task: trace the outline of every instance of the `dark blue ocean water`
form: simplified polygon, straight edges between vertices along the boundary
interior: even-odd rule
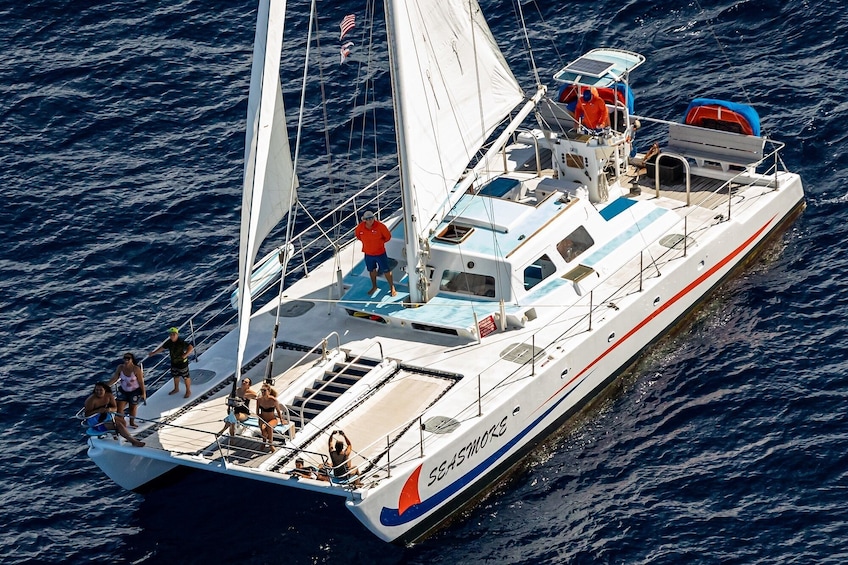
[[[597,45],[637,50],[649,58],[633,81],[638,112],[675,120],[696,95],[754,103],[770,135],[787,143],[783,160],[805,178],[808,210],[761,259],[720,289],[683,331],[657,345],[599,404],[528,460],[524,468],[448,527],[411,549],[386,546],[364,531],[334,500],[310,502],[263,485],[195,472],[145,496],[123,491],[104,477],[88,459],[75,414],[95,380],[108,376],[122,351],[148,352],[162,338],[164,329],[183,320],[235,278],[245,114],[255,11],[254,2],[34,0],[0,5],[0,184],[2,188],[0,264],[0,454],[1,558],[2,562],[239,563],[844,563],[848,558],[848,347],[846,338],[848,247],[848,190],[845,185],[848,52],[848,16],[839,2],[698,0],[578,1],[523,5],[543,81],[565,61]],[[349,102],[356,80],[355,66],[337,67],[337,24],[344,12],[365,15],[365,5],[350,0],[319,5],[333,103]],[[510,1],[482,1],[496,35],[521,79],[529,79]],[[288,107],[295,108],[299,60],[284,54]],[[351,112],[337,109],[328,116],[334,132],[344,136]],[[312,132],[305,147],[319,165],[324,136]],[[287,28],[287,47],[302,44],[305,26]],[[378,105],[385,109],[385,70],[378,79]],[[309,126],[320,122],[320,111],[312,102]]]

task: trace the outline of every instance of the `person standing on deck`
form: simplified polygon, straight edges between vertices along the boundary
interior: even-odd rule
[[[191,396],[191,380],[188,367],[189,365],[188,358],[194,349],[192,345],[179,337],[179,329],[172,326],[169,330],[169,339],[148,355],[153,356],[167,349],[170,355],[172,378],[173,376],[174,389],[168,394],[176,394],[179,390],[179,382],[181,377],[185,381],[186,389],[184,397],[187,398]]]
[[[610,127],[610,123],[609,114],[605,102],[602,100],[596,87],[592,87],[583,90],[582,94],[578,99],[574,115],[576,121],[588,129],[593,130]]]
[[[366,268],[370,275],[372,287],[368,292],[369,296],[378,290],[377,281],[377,276],[380,272],[384,273],[386,279],[389,284],[391,296],[396,296],[396,293],[385,247],[385,243],[391,239],[391,233],[385,225],[376,219],[374,213],[366,210],[362,217],[362,221],[355,230],[355,237],[362,242]]]
[[[123,364],[119,365],[108,384],[109,388],[120,380],[117,401],[117,412],[122,415],[129,404],[129,427],[136,428],[136,418],[139,402],[146,402],[146,394],[142,368],[137,364],[135,356],[128,352],[123,355]]]

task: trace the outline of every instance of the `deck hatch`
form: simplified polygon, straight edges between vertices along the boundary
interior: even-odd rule
[[[445,243],[454,244],[458,244],[463,241],[473,232],[474,228],[469,226],[453,223],[452,223],[447,226],[438,234],[433,238],[436,240]]]
[[[520,364],[524,364],[530,362],[533,357],[537,358],[537,359],[545,354],[545,350],[542,348],[532,346],[528,344],[518,343],[513,343],[503,350],[501,351],[500,356],[502,359]]]
[[[662,237],[659,241],[659,244],[670,249],[684,249],[684,239],[686,247],[695,245],[695,240],[691,237],[686,237],[681,234],[670,234]]]
[[[442,416],[434,416],[423,422],[422,429],[425,431],[436,434],[447,434],[452,432],[459,428],[460,422],[453,418]]]
[[[281,305],[279,309],[279,315],[282,317],[298,317],[306,313],[314,306],[315,302],[300,300],[295,300]]]

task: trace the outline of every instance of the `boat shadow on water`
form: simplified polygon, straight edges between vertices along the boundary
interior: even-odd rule
[[[142,501],[127,523],[134,531],[117,551],[117,561],[138,563],[147,561],[193,563],[228,562],[275,563],[289,555],[296,562],[323,562],[340,558],[350,563],[396,563],[406,561],[404,548],[387,545],[376,539],[332,497],[214,473],[208,473],[182,468],[168,474],[147,490]]]

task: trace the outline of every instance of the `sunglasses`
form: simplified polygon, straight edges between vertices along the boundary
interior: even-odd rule
[[[124,359],[122,360],[132,360],[132,357],[128,356],[126,356],[122,358]]]

